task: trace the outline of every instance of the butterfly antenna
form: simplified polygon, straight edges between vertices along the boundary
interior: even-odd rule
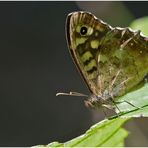
[[[77,97],[82,96],[87,97],[89,96],[81,93],[76,92],[72,92],[70,91],[69,93],[65,93],[61,92],[57,93],[56,96],[79,96]]]

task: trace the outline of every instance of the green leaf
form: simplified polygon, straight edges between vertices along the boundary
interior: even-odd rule
[[[93,147],[97,146],[101,146],[105,145],[108,146],[112,146],[117,144],[122,141],[127,135],[127,131],[125,134],[125,130],[123,133],[123,130],[120,130],[122,125],[124,124],[127,119],[128,118],[121,119],[123,118],[117,118],[119,119],[107,120],[106,120],[97,124],[93,126],[83,135],[70,141],[66,143],[65,142],[65,146],[93,146]],[[114,141],[114,136],[119,138],[115,139],[118,141]],[[108,143],[109,145],[106,144]]]
[[[65,145],[62,143],[57,142],[53,142],[49,144],[48,143],[47,147],[63,147]]]
[[[142,31],[142,33],[146,36],[148,36],[148,16],[144,17],[137,19],[131,23],[130,27],[133,29],[137,29]]]
[[[148,117],[148,84],[147,82],[144,86],[136,90],[125,95],[124,96],[119,98],[118,101],[119,102],[123,102],[118,104],[117,105],[120,110],[120,111],[124,112],[124,115],[121,116],[126,117],[124,116],[129,117],[142,117],[140,116]]]
[[[98,123],[90,128],[86,133],[65,143],[62,144],[57,142],[53,142],[47,145],[46,147],[56,147],[60,146],[69,147],[97,147],[118,146],[124,146],[124,139],[128,136],[128,132],[120,127],[124,126],[122,125],[130,118],[115,118],[117,119],[107,120],[103,120],[102,122]],[[40,147],[39,145],[38,147]],[[41,147],[43,147],[42,145]]]
[[[124,146],[124,140],[127,136],[128,135],[127,131],[122,128],[120,129],[119,130],[119,131],[113,135],[112,136],[110,139],[100,146],[102,147],[106,147],[110,146],[115,147],[120,146]]]

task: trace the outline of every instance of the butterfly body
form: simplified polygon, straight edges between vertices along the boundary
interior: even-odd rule
[[[80,11],[81,12],[75,12],[68,15],[67,20],[67,38],[70,51],[73,59],[84,79],[86,83],[92,94],[90,99],[92,103],[97,103],[106,104],[110,98],[115,98],[124,94],[140,83],[148,72],[148,43],[147,38],[141,35],[140,31],[134,31],[128,28],[120,28],[118,27],[114,28],[109,25],[98,19],[92,14],[88,12],[84,12]]]

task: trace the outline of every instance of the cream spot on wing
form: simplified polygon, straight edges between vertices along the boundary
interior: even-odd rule
[[[88,60],[92,57],[93,57],[93,56],[90,51],[87,51],[82,55],[81,60],[84,62]]]
[[[77,26],[76,28],[76,32],[79,33],[81,28],[81,26]]]
[[[100,25],[97,25],[96,28],[98,31],[103,32],[104,31],[104,27],[103,29]]]
[[[89,27],[88,30],[87,35],[91,35],[93,32],[93,28]]]
[[[88,39],[84,37],[80,38],[76,38],[76,46],[80,45],[81,44],[86,43],[84,42]]]
[[[91,43],[91,48],[96,49],[97,49],[99,45],[99,41],[97,40],[92,40]]]
[[[84,70],[87,71],[91,70],[93,66],[94,67],[97,67],[96,61],[94,59],[90,61],[89,64],[84,67]]]

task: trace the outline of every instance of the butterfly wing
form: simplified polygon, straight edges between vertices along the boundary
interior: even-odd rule
[[[75,12],[70,14],[69,14],[67,18],[66,28],[67,32],[66,31],[67,37],[68,45],[73,59],[84,79],[85,80],[88,87],[93,94],[98,95],[99,93],[99,89],[96,82],[97,81],[98,73],[98,68],[97,63],[99,51],[99,47],[101,44],[101,40],[108,31],[111,30],[111,27],[102,22],[98,22],[100,21],[90,13],[86,12]]]
[[[138,31],[131,30],[130,28],[121,28],[117,27],[117,28],[112,29],[112,31],[108,32],[105,37],[102,44],[100,54],[100,61],[99,59],[98,65],[99,71],[98,76],[102,76],[105,77],[102,88],[103,91],[106,90],[111,94],[112,92],[112,96],[121,96],[135,87],[141,82],[143,81],[148,72],[148,43],[147,38],[146,38]]]
[[[146,38],[142,36],[139,31],[135,32],[127,28],[113,28],[107,24],[100,20],[90,13],[86,12],[75,12],[70,14],[67,18],[67,27],[66,25],[67,33],[67,38],[70,51],[72,57],[90,90],[94,94],[97,96],[101,95],[106,97],[111,96],[118,96],[123,94],[128,91],[142,81],[144,77],[148,72],[148,42]]]

